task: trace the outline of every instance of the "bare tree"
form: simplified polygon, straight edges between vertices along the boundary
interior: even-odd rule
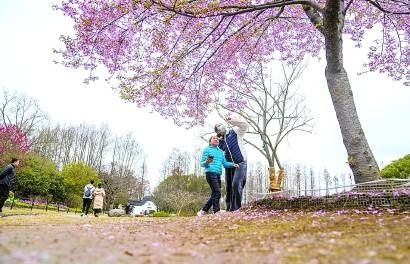
[[[295,184],[296,188],[297,196],[300,196],[301,194],[301,182],[302,174],[301,169],[299,164],[296,165],[295,174]]]
[[[338,193],[339,181],[338,175],[334,175],[333,179],[336,192],[337,193]]]
[[[89,145],[91,139],[91,135],[90,134],[93,129],[93,128],[84,124],[81,124],[80,126],[76,128],[76,130],[74,142],[74,152],[72,157],[72,161],[77,162],[82,161],[86,162],[86,151]]]
[[[228,111],[236,113],[244,118],[250,125],[248,133],[257,137],[243,139],[249,144],[261,153],[267,159],[269,166],[269,180],[270,178],[269,191],[281,190],[284,173],[284,169],[279,158],[278,152],[278,148],[282,141],[292,133],[297,131],[302,132],[311,132],[312,124],[312,118],[308,117],[308,112],[304,104],[304,98],[292,91],[292,87],[295,82],[301,75],[305,67],[301,62],[287,68],[282,64],[283,81],[274,83],[271,72],[269,76],[269,80],[265,80],[264,67],[259,65],[258,81],[253,83],[252,92],[246,93],[237,91],[247,104],[244,108],[239,109],[225,105],[222,100],[218,100],[218,107]],[[279,175],[276,175],[275,170],[276,165],[279,170]]]
[[[315,195],[314,194],[315,184],[315,176],[313,168],[311,167],[309,171],[310,178],[310,182],[311,196]]]
[[[110,179],[116,187],[111,191],[115,192],[112,196],[113,203],[125,203],[130,199],[142,199],[145,193],[146,185],[150,183],[145,179],[146,171],[145,156],[140,146],[131,133],[126,134],[128,135],[115,137],[111,150],[111,161],[107,173]]]
[[[180,176],[183,175],[187,175],[189,174],[190,164],[190,157],[189,153],[185,152],[181,152],[178,148],[174,148],[166,160],[163,164],[162,173],[163,171],[164,178],[171,175],[176,175]]]
[[[306,167],[304,166],[303,170],[304,184],[304,196],[307,196],[307,175],[308,175]]]
[[[92,166],[96,168],[98,172],[102,172],[104,158],[109,146],[109,142],[111,135],[110,129],[109,129],[108,125],[104,124],[99,128],[98,135],[97,134],[98,140],[98,144],[96,149],[95,166]]]
[[[81,161],[93,168],[98,172],[101,172],[105,156],[108,151],[110,134],[110,131],[107,125],[103,125],[98,129],[92,126],[88,126],[84,124],[76,127],[72,126],[68,127],[64,127],[57,125],[54,127],[46,127],[40,130],[37,134],[36,139],[33,143],[32,150],[37,153],[52,160],[60,167],[61,167],[68,163]]]
[[[257,179],[256,178],[254,172],[254,165],[253,163],[249,163],[247,168],[248,172],[247,180],[246,183],[246,187],[244,190],[244,196],[247,198],[243,200],[249,200],[248,196],[249,197],[252,197],[254,193],[256,193],[255,189]]]
[[[170,168],[169,170],[170,164],[169,166],[168,160],[164,160],[166,161],[163,161],[160,172],[161,172],[163,182],[168,176],[169,176],[169,174]]]
[[[194,160],[194,174],[195,176],[199,176],[203,175],[203,170],[200,164],[200,160],[202,156],[202,149],[200,148],[196,148],[193,153],[192,156]]]
[[[138,170],[138,165],[140,160],[143,156],[142,154],[142,150],[137,142],[135,138],[134,139],[130,133],[125,136],[116,137],[113,144],[111,164],[112,167],[111,170],[116,170],[119,177],[124,176],[130,171],[134,171]]]
[[[36,137],[35,141],[32,145],[32,151],[41,155],[42,156],[47,158],[51,160],[59,167],[61,167],[60,159],[58,154],[64,146],[61,142],[61,138],[62,130],[58,124],[57,126],[53,127],[46,127],[39,131]]]
[[[323,174],[323,178],[325,182],[326,195],[329,195],[329,187],[331,183],[331,177],[329,171],[326,169],[324,169]]]
[[[14,125],[26,134],[30,139],[34,140],[35,132],[40,129],[48,120],[47,114],[40,108],[38,101],[33,98],[26,96],[26,95],[15,92],[10,93],[8,90],[3,90],[3,95],[0,99],[0,124],[5,125]]]
[[[258,194],[262,193],[266,190],[267,184],[266,177],[267,179],[267,177],[264,166],[263,166],[262,162],[259,161],[254,164],[250,162],[248,169],[248,174],[246,188],[246,196],[251,197],[252,197],[256,194]]]
[[[139,180],[140,178],[139,187],[139,195],[141,198],[139,199],[142,199],[145,195],[146,192],[150,190],[147,190],[147,187],[149,187],[149,183],[147,179],[146,178],[147,171],[146,156],[144,155],[141,167]]]
[[[266,167],[264,169],[261,162],[257,162],[256,164],[255,171],[255,176],[257,180],[256,187],[256,191],[259,193],[265,192],[263,191],[266,190],[266,173],[264,172]]]
[[[343,188],[343,192],[347,191],[346,190],[346,175],[347,174],[343,173],[342,172],[341,177]]]

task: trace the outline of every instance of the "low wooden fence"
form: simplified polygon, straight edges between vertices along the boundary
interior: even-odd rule
[[[410,179],[388,179],[347,186],[342,188],[349,191],[338,192],[335,190],[326,190],[326,193],[333,193],[326,195],[320,195],[324,190],[315,190],[318,195],[301,195],[293,190],[287,190],[276,192],[260,194],[256,194],[251,197],[250,205],[261,207],[268,209],[275,209],[280,210],[284,209],[323,210],[321,209],[332,210],[371,207],[381,207],[402,210],[406,210],[410,209]]]

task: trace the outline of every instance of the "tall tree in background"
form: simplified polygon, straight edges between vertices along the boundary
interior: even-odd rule
[[[82,124],[78,126],[71,126],[65,127],[60,125],[56,125],[53,127],[46,127],[40,130],[37,134],[36,140],[32,145],[32,150],[52,160],[60,167],[73,162],[83,162],[89,166],[93,167],[99,173],[103,168],[105,156],[108,154],[110,141],[111,132],[107,125],[101,125],[99,128],[89,125]]]
[[[162,115],[173,118],[177,124],[195,125],[203,123],[205,118],[212,109],[213,95],[225,89],[222,84],[232,82],[236,83],[246,77],[256,79],[257,68],[255,63],[265,63],[275,58],[292,63],[308,55],[319,56],[319,52],[324,49],[327,63],[325,73],[329,90],[348,156],[348,161],[357,183],[379,178],[380,172],[359,121],[348,76],[344,67],[343,54],[343,36],[348,35],[360,46],[366,31],[383,27],[370,49],[366,66],[371,71],[387,72],[394,80],[404,80],[406,84],[410,84],[409,20],[410,8],[407,1],[395,0],[378,1],[374,0],[339,0],[227,1],[149,1],[129,0],[115,1],[109,0],[91,1],[69,0],[55,7],[74,20],[75,37],[65,36],[60,37],[67,47],[57,52],[62,55],[64,65],[68,67],[83,68],[91,72],[88,81],[97,78],[94,74],[97,65],[103,64],[112,76],[116,77],[121,97],[140,106],[150,106]],[[248,85],[237,85],[233,91],[228,89],[230,102],[240,107],[245,103],[236,91],[252,93]]]
[[[201,166],[200,162],[202,155],[202,149],[198,147],[197,149],[196,147],[192,154],[192,158],[194,159],[194,175],[199,177],[200,176],[205,176],[203,172],[203,168]]]
[[[140,177],[139,189],[138,194],[139,192],[139,199],[142,199],[145,195],[145,194],[150,192],[149,187],[149,182],[146,175],[147,175],[148,171],[147,170],[146,156],[144,156],[141,167],[140,172]]]
[[[176,176],[187,175],[189,174],[190,166],[190,157],[191,155],[187,152],[181,152],[181,150],[174,148],[169,155],[167,159],[163,162],[162,171],[163,177],[164,179],[169,176]]]
[[[326,195],[329,195],[329,186],[330,186],[332,182],[330,181],[332,180],[329,172],[327,169],[324,169],[323,174],[323,178],[325,183]]]
[[[256,136],[244,138],[244,141],[256,149],[265,157],[268,162],[269,168],[269,177],[270,181],[269,186],[270,191],[281,190],[283,178],[285,173],[282,163],[279,157],[279,145],[291,134],[295,132],[310,132],[312,127],[312,118],[309,117],[309,113],[304,104],[304,98],[296,93],[293,86],[302,73],[305,67],[301,62],[286,68],[282,64],[282,76],[275,75],[275,80],[272,71],[267,77],[263,65],[259,65],[258,79],[252,83],[252,93],[237,92],[246,102],[245,106],[241,108],[227,104],[222,100],[218,101],[217,106],[231,113],[235,113],[241,116],[250,125],[247,133]],[[252,81],[245,78],[246,81]],[[233,89],[236,87],[229,87]]]
[[[111,159],[110,166],[107,167],[107,179],[105,179],[106,185],[111,184],[107,197],[112,197],[112,205],[122,204],[126,204],[129,199],[142,199],[142,190],[145,190],[149,185],[149,181],[142,181],[142,177],[144,176],[146,168],[144,165],[144,156],[141,147],[131,133],[124,136],[117,136],[112,144],[111,153]]]
[[[43,126],[48,120],[47,114],[39,107],[38,101],[33,98],[27,96],[16,92],[11,92],[7,90],[3,90],[2,98],[1,96],[0,101],[0,125],[14,125],[29,137],[33,141],[35,136],[35,132]]]
[[[316,186],[315,185],[315,175],[314,171],[312,167],[311,166],[309,170],[310,184],[311,196],[315,195],[314,194],[314,190]]]
[[[268,187],[267,173],[266,166],[263,166],[262,162],[258,161],[257,163],[253,164],[249,164],[247,182],[246,194],[249,198],[247,199],[253,199],[256,195],[261,194],[265,194]]]
[[[111,154],[112,152],[111,159],[111,171],[115,171],[120,177],[129,175],[131,170],[134,172],[140,169],[139,164],[142,162],[143,154],[142,150],[136,139],[133,137],[131,133],[124,136],[120,136],[116,137],[113,144]]]

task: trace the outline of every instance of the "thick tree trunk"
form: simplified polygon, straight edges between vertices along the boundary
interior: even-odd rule
[[[344,20],[343,7],[343,0],[328,0],[324,16],[324,31],[326,50],[326,58],[327,62],[326,71],[326,77],[330,94],[339,124],[344,143],[348,156],[348,163],[353,173],[356,183],[371,181],[380,178],[380,172],[376,161],[369,146],[363,131],[358,117],[348,76],[343,66],[342,32]]]
[[[370,148],[360,123],[355,106],[353,96],[348,77],[344,69],[339,72],[330,72],[327,67],[326,75],[328,87],[339,124],[344,143],[348,156],[348,163],[354,175],[355,182],[358,183],[375,180],[379,178],[380,174],[378,166]]]

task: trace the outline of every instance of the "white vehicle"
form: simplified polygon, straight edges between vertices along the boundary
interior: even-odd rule
[[[145,197],[140,201],[134,201],[130,200],[129,202],[130,212],[129,210],[130,215],[135,216],[143,215],[147,215],[153,212],[155,212],[157,211],[157,207],[150,199],[150,198]]]

